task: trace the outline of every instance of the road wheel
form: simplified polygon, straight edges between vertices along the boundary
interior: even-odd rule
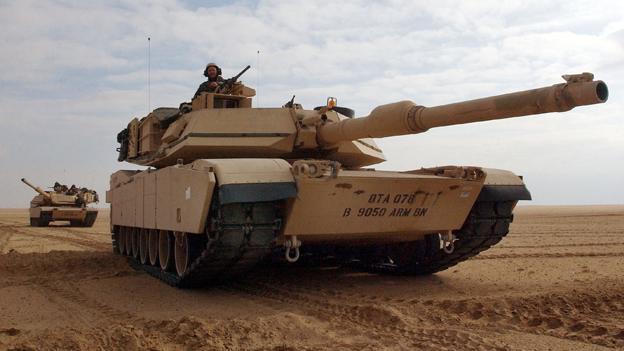
[[[117,232],[117,251],[118,249],[120,255],[124,255],[126,250],[126,227],[118,227]]]
[[[140,230],[139,244],[139,248],[140,262],[143,264],[147,264],[149,258],[148,255],[148,246],[149,230],[144,228]]]
[[[132,250],[132,240],[134,228],[130,227],[126,227],[125,238],[125,253],[127,256],[131,256]]]
[[[141,230],[142,229],[136,228],[134,228],[132,232],[131,245],[131,254],[135,259],[139,259],[139,234]]]
[[[149,232],[148,239],[149,257],[149,261],[151,265],[156,266],[158,263],[159,238],[159,231],[155,229],[151,229]]]
[[[165,271],[172,271],[174,264],[174,258],[173,249],[174,241],[172,235],[169,231],[161,230],[159,233],[159,246],[158,255],[161,269]]]
[[[117,245],[119,252],[121,255],[125,255],[126,245],[126,232],[127,228],[125,227],[120,227],[118,230],[118,236]]]
[[[176,270],[179,276],[183,276],[191,264],[191,246],[190,239],[188,234],[183,232],[174,232],[175,240],[175,262]]]

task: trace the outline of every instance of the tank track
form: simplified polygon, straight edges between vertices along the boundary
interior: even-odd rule
[[[49,226],[49,223],[53,221],[51,212],[46,212],[42,211],[39,217],[30,217],[30,226],[35,227],[45,227]]]
[[[191,256],[195,258],[187,270],[181,277],[174,271],[163,271],[160,267],[147,264],[141,264],[138,259],[130,256],[128,258],[130,264],[133,268],[144,271],[172,286],[183,288],[204,286],[214,284],[241,274],[249,270],[270,253],[281,225],[277,204],[272,202],[242,203],[213,206],[207,222],[205,235],[194,236],[194,246],[190,251],[195,251]],[[113,252],[119,253],[115,236],[113,233]]]
[[[502,240],[509,230],[509,226],[513,219],[512,211],[516,201],[504,201],[498,202],[490,201],[476,202],[462,227],[454,233],[458,240],[454,242],[455,247],[453,252],[449,254],[445,253],[440,247],[440,238],[438,234],[428,236],[423,240],[415,242],[406,250],[406,243],[373,247],[374,252],[363,255],[357,265],[371,272],[389,274],[416,275],[423,275],[435,273],[449,268],[476,255]],[[387,257],[396,258],[391,262],[387,262]],[[382,256],[386,261],[379,261]]]
[[[96,220],[97,216],[97,212],[93,213],[88,212],[85,217],[84,220],[70,220],[70,224],[71,226],[80,227],[92,227],[94,224]]]

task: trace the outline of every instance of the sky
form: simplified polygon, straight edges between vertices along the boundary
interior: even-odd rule
[[[18,180],[23,177],[40,186],[51,186],[55,181],[94,188],[103,198],[113,171],[138,167],[116,161],[116,135],[134,117],[144,117],[151,109],[188,102],[203,79],[205,63],[216,62],[222,67],[224,78],[232,77],[248,64],[253,66],[240,80],[256,89],[255,107],[279,107],[296,94],[296,101],[308,109],[325,104],[328,96],[337,97],[339,105],[353,108],[358,116],[365,116],[378,105],[404,100],[432,106],[557,84],[563,74],[590,72],[610,86],[608,103],[582,107],[566,112],[432,129],[424,134],[377,139],[388,160],[374,168],[384,170],[406,170],[445,165],[466,165],[508,169],[523,177],[534,199],[526,204],[549,205],[624,204],[624,122],[622,118],[624,79],[624,2],[618,1],[406,1],[190,1],[163,0],[147,1],[0,1],[0,207],[27,207],[34,193]]]

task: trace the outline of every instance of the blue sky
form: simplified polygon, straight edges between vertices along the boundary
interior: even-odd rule
[[[334,4],[323,1],[249,1],[220,3],[216,1],[117,1],[110,5],[85,1],[0,1],[0,165],[0,207],[26,207],[33,193],[18,181],[22,176],[47,187],[56,180],[93,187],[103,194],[112,171],[133,166],[116,162],[116,135],[132,117],[143,117],[148,111],[147,76],[147,37],[151,37],[151,108],[187,102],[203,79],[203,67],[210,61],[218,62],[228,78],[248,64],[253,65],[242,80],[257,89],[256,107],[278,107],[294,95],[307,109],[324,103],[327,96],[337,96],[339,104],[353,108],[358,116],[366,115],[377,105],[408,99],[429,106],[560,83],[562,74],[590,71],[609,85],[610,97],[606,104],[577,108],[572,112],[436,129],[425,134],[377,140],[389,160],[376,168],[404,170],[448,164],[469,165],[509,169],[524,176],[537,204],[601,204],[624,203],[624,128],[621,116],[624,69],[624,6],[621,2],[559,1],[435,1],[345,1]]]

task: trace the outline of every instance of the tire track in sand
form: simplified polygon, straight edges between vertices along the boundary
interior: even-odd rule
[[[109,243],[98,242],[91,239],[86,239],[67,237],[58,236],[58,235],[47,234],[41,231],[33,229],[10,227],[13,231],[14,234],[35,238],[40,238],[47,239],[55,241],[62,243],[68,243],[79,246],[85,248],[92,249],[98,251],[103,251],[111,249],[111,247]]]
[[[297,292],[290,289],[256,282],[254,283],[235,283],[222,288],[235,294],[246,294],[260,300],[267,301],[270,305],[279,307],[292,306],[303,309],[310,315],[339,326],[346,323],[358,330],[366,329],[366,334],[372,334],[372,340],[383,340],[382,345],[386,347],[399,343],[414,348],[433,350],[460,349],[465,350],[508,350],[510,346],[487,339],[475,334],[452,328],[438,326],[429,328],[423,327],[421,321],[411,321],[408,316],[403,315],[393,308],[376,304],[362,304],[350,303],[343,300],[335,300],[316,295]]]
[[[593,253],[591,252],[581,253],[575,252],[577,253],[535,253],[515,254],[511,253],[507,254],[488,254],[488,253],[473,257],[469,260],[486,260],[509,259],[537,258],[564,258],[587,257],[624,257],[624,252],[619,252]]]
[[[557,232],[553,232],[552,234],[548,234],[544,233],[540,234],[536,234],[522,233],[509,234],[505,237],[518,238],[537,238],[541,239],[548,238],[564,238],[562,237],[571,238],[588,238],[588,231],[583,231],[576,234],[561,234]],[[607,237],[622,238],[622,230],[616,231],[600,231],[600,237],[602,238]]]
[[[56,227],[67,232],[82,236],[82,237],[87,238],[102,236],[108,238],[110,237],[111,233],[109,229],[102,231],[95,231],[93,227],[81,227],[61,226],[63,227]]]
[[[585,293],[572,296],[552,294],[525,297],[507,298],[489,298],[449,300],[432,300],[417,302],[412,309],[423,310],[417,307],[418,304],[426,306],[426,311],[442,316],[456,315],[463,317],[459,320],[469,321],[465,324],[473,328],[492,328],[488,325],[494,325],[493,330],[511,330],[540,335],[546,335],[562,339],[578,341],[614,348],[624,348],[624,329],[622,323],[624,312],[624,293],[618,292],[605,293],[597,291],[597,295]]]
[[[0,219],[0,229],[6,227],[11,226],[21,226],[25,227],[29,226],[28,220],[29,220],[27,216],[24,220],[17,220],[8,218]]]
[[[541,249],[555,248],[580,247],[602,247],[619,246],[623,246],[624,242],[612,242],[610,243],[583,243],[573,244],[575,243],[569,244],[556,244],[550,245],[546,244],[542,245],[498,245],[491,248],[493,249],[534,249],[532,248]]]
[[[109,324],[114,323],[118,324],[122,322],[136,322],[142,319],[131,313],[126,311],[120,310],[107,304],[101,302],[83,293],[78,286],[70,282],[49,282],[41,284],[47,297],[49,292],[53,293],[55,298],[61,298],[64,302],[57,301],[64,306],[69,307],[77,312],[72,314],[72,318],[77,315],[83,320],[87,321],[86,315],[92,317],[93,312],[97,313],[98,317],[96,319],[98,323],[87,323],[91,326],[95,326],[95,324]]]
[[[11,238],[14,234],[13,232],[6,232],[4,233],[0,232],[0,253],[4,253],[4,250]]]
[[[0,267],[2,267],[2,274],[0,274],[0,287],[13,286],[39,285],[51,282],[74,282],[86,280],[95,280],[112,278],[121,276],[136,275],[140,274],[127,265],[125,258],[120,257],[111,252],[93,251],[54,251],[46,253],[22,253],[12,252],[0,256]]]
[[[384,306],[392,310],[398,311],[398,315],[417,316],[419,323],[437,324],[472,330],[488,329],[495,333],[504,330],[508,330],[539,335],[546,335],[566,340],[579,341],[607,347],[624,347],[624,329],[622,323],[624,312],[624,294],[615,287],[615,292],[577,293],[573,296],[553,294],[524,297],[509,297],[495,298],[427,300],[383,297],[323,288],[320,282],[311,286],[301,287],[281,279],[273,279],[261,281],[260,285],[279,286],[281,291],[291,292],[308,298],[326,301],[355,301]]]
[[[24,224],[18,221],[13,221],[4,219],[0,225],[0,253],[3,253],[5,248],[12,237],[15,233],[14,226],[24,226]]]

